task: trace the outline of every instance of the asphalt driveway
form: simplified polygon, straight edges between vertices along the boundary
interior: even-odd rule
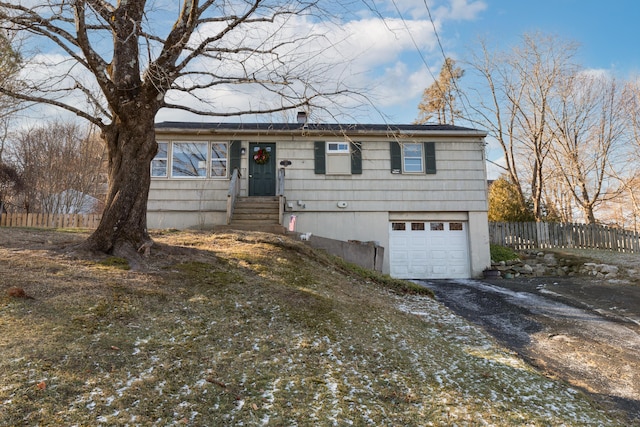
[[[495,279],[489,281],[467,280],[443,280],[415,281],[435,291],[437,298],[453,311],[485,329],[503,345],[515,351],[533,365],[550,375],[560,378],[589,393],[599,402],[612,410],[624,411],[630,417],[630,425],[640,425],[640,286],[622,281],[607,281],[585,277],[541,278]]]

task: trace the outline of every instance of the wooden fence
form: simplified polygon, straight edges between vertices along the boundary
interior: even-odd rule
[[[640,253],[640,233],[632,231],[599,225],[592,224],[556,223],[537,222],[517,223],[491,222],[489,225],[490,243],[510,247],[517,250],[540,248],[567,248],[600,249],[632,253]]]
[[[92,229],[97,228],[101,218],[101,214],[62,214],[10,213],[4,213],[0,215],[0,227],[23,227],[46,228],[83,228]]]

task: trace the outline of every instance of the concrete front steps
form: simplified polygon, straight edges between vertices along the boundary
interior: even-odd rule
[[[216,231],[231,230],[243,230],[267,232],[281,234],[285,234],[285,228],[279,224],[279,201],[278,197],[239,197],[236,201],[234,212],[231,219],[231,224],[224,226],[215,226]]]

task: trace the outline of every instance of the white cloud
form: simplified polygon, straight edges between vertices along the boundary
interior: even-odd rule
[[[438,19],[445,20],[473,20],[477,18],[480,13],[486,10],[487,6],[485,2],[481,0],[450,0],[450,4],[448,7],[443,5],[437,8],[434,14]]]
[[[297,43],[282,50],[283,57],[287,57],[285,68],[306,75],[315,89],[322,88],[326,91],[339,87],[348,88],[365,96],[376,106],[390,107],[400,105],[419,95],[431,79],[426,67],[418,57],[417,48],[425,55],[438,48],[431,23],[423,20],[403,21],[396,19],[365,18],[348,21],[338,27],[326,22],[311,21],[303,17],[294,17],[284,22],[276,22],[279,32],[265,43],[266,35],[274,32],[265,26],[251,33],[251,37],[239,34],[226,41],[229,45],[241,45],[264,46],[298,38]],[[200,98],[208,100],[209,104],[225,111],[239,111],[261,102],[277,104],[280,100],[272,94],[257,87],[225,85],[199,93]],[[260,62],[260,57],[256,55],[243,63],[227,64],[210,61],[208,67],[219,67],[219,73],[230,75],[248,70],[256,75],[273,76],[271,64]],[[341,97],[336,104],[344,111],[333,111],[338,114],[347,112],[353,116],[354,108],[360,107],[353,97]],[[197,37],[202,38],[219,30],[212,26],[201,30]],[[291,84],[290,89],[300,92],[304,90],[301,84]],[[170,93],[169,99],[178,100],[176,93]],[[192,107],[197,101],[189,98],[188,102]],[[438,53],[433,63],[442,60]]]
[[[487,5],[484,0],[388,0],[379,7],[379,11],[395,16],[397,15],[398,11],[406,18],[417,19],[429,19],[429,10],[433,19],[439,25],[446,20],[475,20],[483,11],[487,9]]]
[[[274,45],[284,40],[298,40],[294,45],[289,45],[281,52],[289,58],[283,67],[292,73],[306,74],[315,88],[349,88],[366,96],[376,107],[389,111],[393,109],[416,112],[421,92],[434,81],[426,66],[436,75],[443,60],[432,23],[427,16],[424,0],[395,0],[405,20],[400,19],[393,3],[381,4],[379,12],[385,19],[369,10],[353,11],[338,24],[313,17],[294,16],[289,19],[232,35],[224,42],[231,46],[249,45],[258,46]],[[177,92],[170,92],[166,98],[171,101],[183,100],[193,106],[199,103],[224,112],[237,111],[262,103],[278,104],[281,100],[272,94],[256,86],[223,85],[200,92],[201,100],[190,98],[177,98]],[[448,20],[473,19],[486,8],[485,2],[469,0],[452,0],[445,3],[429,1],[439,33]],[[254,72],[271,78],[276,76],[272,64],[261,62],[257,55],[248,55],[245,64],[217,62],[211,58],[207,64],[208,70],[217,67],[222,74],[239,73],[244,65]],[[335,111],[357,119],[361,116],[376,116],[375,108],[368,110],[351,97],[339,99],[337,103],[344,111]],[[176,111],[160,111],[158,120],[180,120],[184,117],[194,117],[188,113]],[[201,28],[196,37],[203,37],[220,29],[212,25]],[[301,92],[305,90],[302,84],[293,82],[288,90]],[[163,0],[156,0],[157,14],[163,7],[172,8],[171,2],[162,7]],[[46,73],[52,75],[59,68],[51,67]],[[90,81],[91,77],[84,75],[84,81]],[[266,36],[274,33],[274,28],[278,29],[277,35]]]

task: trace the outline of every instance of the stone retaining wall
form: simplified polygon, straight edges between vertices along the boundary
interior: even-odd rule
[[[574,258],[565,258],[556,254],[551,252],[535,251],[525,252],[520,254],[521,258],[516,260],[496,262],[492,262],[492,270],[500,272],[500,276],[506,278],[510,278],[522,276],[534,276],[541,277],[546,276],[553,277],[585,275],[608,279],[613,279],[624,273],[616,265],[600,264],[589,262],[582,262]]]

